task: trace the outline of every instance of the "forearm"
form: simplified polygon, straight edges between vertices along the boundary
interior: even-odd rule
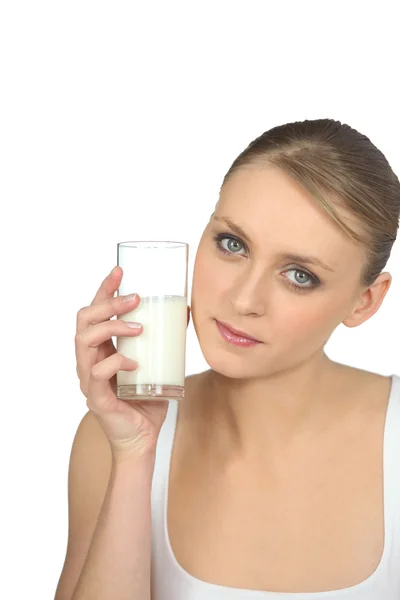
[[[71,600],[150,600],[151,536],[151,484],[154,468],[155,455],[148,456],[122,461],[113,461],[112,469],[109,483],[89,550],[75,590]]]

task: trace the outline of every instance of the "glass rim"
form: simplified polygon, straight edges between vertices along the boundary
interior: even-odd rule
[[[188,246],[187,242],[172,241],[156,240],[139,240],[135,241],[126,241],[117,243],[117,247],[143,247],[146,245],[153,244],[153,247],[173,247],[171,246],[179,247],[183,247]]]

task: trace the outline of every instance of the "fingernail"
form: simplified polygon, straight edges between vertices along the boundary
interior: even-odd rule
[[[137,294],[131,294],[122,298],[122,302],[127,302],[132,301],[137,298]]]
[[[142,327],[141,323],[133,322],[127,322],[126,320],[126,325],[131,328],[136,329],[140,329]]]
[[[116,269],[116,267],[114,267],[110,273],[109,276],[110,277],[113,275]]]

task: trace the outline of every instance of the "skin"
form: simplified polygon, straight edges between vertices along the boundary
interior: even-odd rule
[[[237,171],[222,188],[218,204],[200,240],[194,267],[191,304],[192,319],[203,354],[210,368],[202,379],[198,405],[206,436],[219,446],[215,450],[232,458],[263,461],[266,456],[280,455],[305,439],[309,440],[333,426],[349,407],[344,401],[344,388],[340,387],[345,366],[330,360],[324,352],[324,345],[341,322],[347,327],[357,327],[373,316],[379,308],[391,284],[390,272],[381,273],[370,288],[359,287],[359,276],[365,261],[365,250],[345,235],[297,182],[275,167],[250,166]],[[251,348],[240,348],[228,343],[221,337],[214,319],[223,321],[263,342]],[[238,242],[226,238],[220,243],[231,255],[224,255],[217,248],[212,236],[222,232],[240,237],[226,224],[215,219],[224,216],[241,226],[252,242],[245,247],[243,238]],[[319,266],[279,258],[277,253],[288,251],[317,256],[333,268],[334,273]],[[353,229],[359,231],[359,225],[353,216],[342,207],[336,207],[339,213]],[[312,288],[307,272],[316,276],[321,282],[320,287]],[[288,286],[288,281],[308,289],[300,294]]]

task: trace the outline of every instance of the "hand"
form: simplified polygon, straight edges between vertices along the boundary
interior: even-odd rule
[[[82,308],[78,311],[75,344],[77,365],[76,369],[80,382],[80,389],[87,398],[87,406],[96,416],[108,438],[115,457],[125,457],[132,454],[141,454],[154,450],[161,427],[167,412],[168,400],[127,401],[116,398],[116,374],[118,370],[131,371],[137,369],[137,363],[118,353],[112,341],[111,336],[136,336],[142,333],[143,329],[130,329],[122,319],[110,319],[115,315],[119,316],[135,309],[140,304],[140,297],[124,303],[122,296],[114,297],[115,291],[119,288],[123,273],[122,268],[117,266],[114,272],[103,281],[90,306]],[[190,319],[190,306],[187,310],[187,325]]]

